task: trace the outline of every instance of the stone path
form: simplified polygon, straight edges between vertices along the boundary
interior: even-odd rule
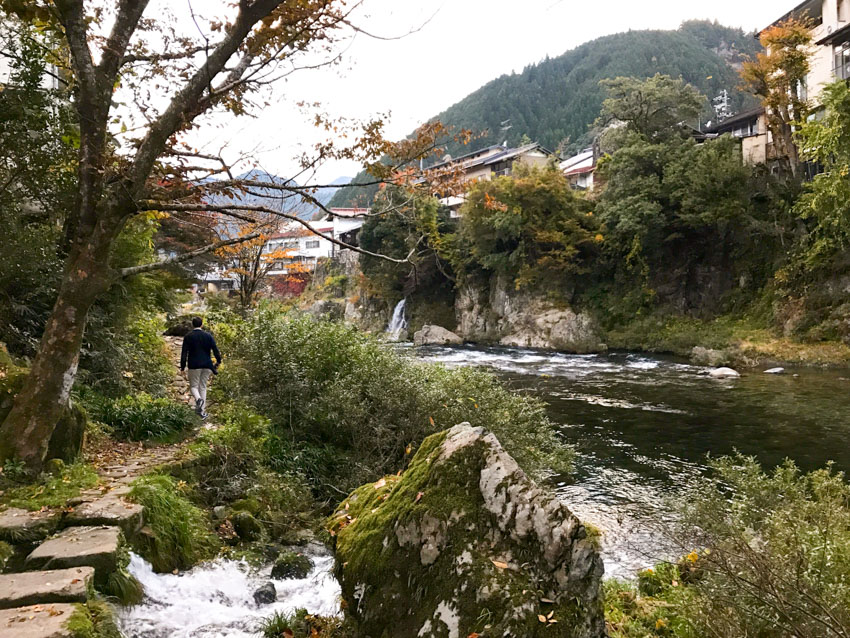
[[[87,450],[87,459],[98,471],[102,480],[97,488],[87,490],[68,502],[64,508],[34,512],[13,508],[0,512],[0,539],[28,551],[21,573],[0,574],[0,638],[72,638],[66,624],[74,610],[73,603],[87,602],[93,585],[103,585],[116,567],[122,544],[141,530],[144,524],[144,508],[126,500],[132,481],[156,467],[177,461],[185,454],[185,443],[169,445],[144,445],[136,443],[109,441],[105,448]],[[189,402],[188,383],[177,369],[182,338],[166,337],[175,365],[175,375],[169,392],[174,399]]]

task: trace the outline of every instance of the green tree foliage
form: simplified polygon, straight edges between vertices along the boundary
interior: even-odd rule
[[[680,115],[691,111],[697,99],[680,81],[655,77],[642,83],[631,80],[609,82],[616,92],[606,101],[605,111],[631,123],[626,129],[614,129],[604,142],[614,150],[600,161],[598,176],[604,184],[597,210],[606,230],[605,255],[607,268],[599,271],[606,285],[620,293],[627,289],[631,303],[623,304],[620,299],[608,309],[615,313],[615,306],[628,314],[653,301],[674,302],[680,312],[715,305],[706,300],[719,301],[741,275],[754,286],[760,287],[771,275],[788,223],[775,217],[782,207],[770,177],[742,163],[739,142],[728,136],[698,144],[678,122]],[[658,111],[679,113],[670,117],[644,118],[643,114]],[[664,298],[657,299],[656,290],[663,287]],[[651,96],[651,100],[636,100],[635,95]],[[701,280],[709,283],[700,291]]]
[[[846,83],[840,81],[825,87],[821,95],[825,116],[805,122],[800,128],[797,140],[805,159],[820,164],[824,169],[806,188],[798,203],[797,211],[802,218],[814,225],[800,256],[800,262],[797,275],[802,278],[812,280],[823,276],[823,270],[845,269],[850,263],[847,252],[850,245],[850,90]]]
[[[590,128],[599,115],[606,92],[599,84],[601,80],[620,77],[645,78],[658,74],[680,77],[712,98],[724,89],[730,91],[734,109],[739,110],[755,105],[755,99],[736,88],[740,82],[735,67],[747,56],[755,56],[761,49],[759,42],[749,34],[706,21],[686,22],[679,31],[633,31],[602,37],[559,56],[525,68],[522,72],[503,76],[485,85],[434,118],[447,125],[484,134],[476,143],[481,146],[505,142],[516,147],[524,134],[552,150],[562,145],[569,151],[576,151],[588,145],[593,137]],[[340,190],[332,200],[331,206],[368,205],[374,192],[364,187],[348,187]],[[448,151],[455,156],[469,151],[463,145],[448,142]],[[714,117],[706,100],[704,106],[706,119]],[[509,119],[513,128],[502,133],[502,123]],[[370,179],[362,173],[356,180],[364,182]]]
[[[707,99],[698,90],[680,78],[676,79],[665,75],[657,74],[647,79],[620,77],[600,82],[609,94],[603,103],[599,124],[602,128],[616,122],[624,124],[627,131],[634,133],[647,140],[655,140],[677,136],[681,125],[694,123]]]
[[[361,257],[361,268],[374,292],[387,299],[400,299],[415,291],[439,286],[452,277],[449,265],[443,257],[442,237],[450,230],[451,224],[448,210],[440,207],[438,200],[429,194],[413,189],[391,186],[379,192],[373,205],[371,215],[364,225],[359,236],[361,247],[371,252],[399,259],[410,257],[413,267],[400,265],[380,258],[366,255]]]
[[[461,220],[452,253],[456,269],[462,272],[481,271],[512,276],[517,287],[538,285],[545,282],[550,288],[557,281],[586,271],[603,238],[590,203],[571,189],[565,177],[554,164],[540,169],[517,163],[512,176],[479,182],[473,186],[461,211]]]

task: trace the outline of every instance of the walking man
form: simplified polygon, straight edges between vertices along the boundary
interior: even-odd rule
[[[202,329],[203,320],[199,317],[193,317],[192,322],[193,330],[183,338],[180,366],[181,372],[185,370],[188,363],[188,377],[191,393],[195,400],[195,410],[202,419],[207,419],[206,406],[206,397],[209,380],[221,362],[221,356],[213,336]],[[213,364],[211,354],[215,356],[216,364]]]

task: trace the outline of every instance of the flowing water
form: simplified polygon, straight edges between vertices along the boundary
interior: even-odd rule
[[[850,471],[850,370],[789,369],[782,377],[753,372],[734,380],[716,380],[707,376],[708,370],[671,358],[625,354],[577,356],[529,350],[465,347],[420,349],[418,356],[452,366],[483,366],[493,370],[513,387],[546,400],[551,418],[578,453],[574,478],[555,482],[560,496],[579,517],[603,529],[603,552],[607,576],[632,577],[637,570],[665,557],[665,544],[654,531],[652,521],[669,517],[664,498],[677,495],[706,471],[706,455],[720,456],[738,451],[757,457],[765,466],[774,466],[789,457],[807,471],[834,460],[838,469]]]
[[[131,558],[130,572],[140,580],[145,590],[145,600],[138,606],[123,609],[119,619],[122,632],[126,638],[256,638],[261,621],[278,611],[287,614],[304,607],[310,613],[330,616],[338,613],[340,589],[331,572],[333,559],[323,547],[311,546],[306,552],[314,560],[314,568],[306,579],[274,580],[270,578],[271,566],[255,571],[244,562],[220,559],[177,575],[153,573],[150,565],[134,554]],[[268,581],[274,583],[277,591],[277,603],[260,606],[253,600],[253,592]]]
[[[406,313],[406,299],[402,299],[396,306],[386,332],[389,334],[392,341],[398,341],[407,330],[408,325]]]

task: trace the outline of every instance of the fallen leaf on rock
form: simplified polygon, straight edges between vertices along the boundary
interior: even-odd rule
[[[496,567],[500,569],[507,569],[508,565],[507,563],[501,561],[493,560],[491,559],[492,564]]]
[[[539,622],[543,623],[547,623],[547,619],[546,616],[542,615],[538,615],[538,618]]]
[[[385,478],[383,478],[374,484],[375,489],[380,489],[387,485],[385,484],[387,483]]]
[[[414,503],[418,503],[422,498],[424,495],[424,493],[422,492],[418,492],[417,496],[415,498]]]

